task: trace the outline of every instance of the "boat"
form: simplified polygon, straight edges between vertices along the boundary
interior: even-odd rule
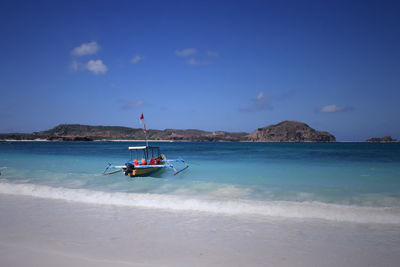
[[[120,172],[124,172],[126,176],[135,177],[142,177],[149,176],[160,170],[164,168],[169,168],[174,171],[173,175],[176,175],[181,172],[187,169],[189,166],[184,160],[180,158],[176,159],[167,159],[164,154],[161,154],[160,147],[156,146],[149,146],[148,145],[144,146],[128,147],[130,154],[130,159],[123,165],[115,166],[109,163],[106,168],[103,172],[103,175],[107,175],[114,174]],[[176,162],[183,163],[185,166],[179,170],[172,164]],[[135,153],[137,157],[133,157]]]
[[[114,174],[120,172],[124,172],[126,176],[135,177],[142,177],[149,176],[160,170],[164,168],[169,168],[174,171],[173,175],[176,175],[181,172],[187,169],[189,166],[182,158],[174,159],[167,159],[165,155],[160,152],[160,147],[156,146],[149,146],[147,140],[146,127],[144,123],[144,118],[143,112],[139,120],[143,123],[146,142],[146,146],[136,146],[128,147],[130,154],[130,159],[123,165],[114,166],[109,162],[102,175],[107,175]],[[172,163],[179,163],[184,164],[184,168],[178,169]]]

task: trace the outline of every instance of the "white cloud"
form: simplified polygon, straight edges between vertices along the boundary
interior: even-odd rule
[[[272,107],[270,103],[266,97],[265,97],[263,92],[260,91],[257,96],[257,97],[253,102],[254,108],[257,110],[272,109]]]
[[[74,58],[69,66],[70,71],[75,72],[81,71],[85,71],[87,68],[87,64],[80,62],[75,59]]]
[[[318,110],[318,112],[323,113],[330,113],[341,112],[346,110],[346,108],[338,106],[334,104],[330,105],[328,105],[323,107]]]
[[[199,54],[201,53],[195,48],[184,48],[186,49],[179,50],[175,50],[175,55],[181,58],[183,58],[185,63],[192,66],[207,65],[213,63],[213,60],[219,57],[219,53],[215,51],[207,51],[206,55],[203,53]]]
[[[103,64],[102,60],[98,59],[99,60],[91,60],[87,63],[86,68],[87,69],[97,75],[98,74],[102,74],[106,73],[108,69],[106,65]]]
[[[83,43],[83,44],[79,46],[74,48],[71,52],[71,55],[75,56],[79,56],[90,55],[97,53],[100,49],[100,46],[94,41],[95,42]]]
[[[79,63],[75,60],[74,59],[70,65],[70,70],[74,72],[78,71],[79,69]]]
[[[180,57],[187,57],[191,55],[197,54],[197,49],[193,48],[187,48],[185,49],[179,50],[175,50],[175,55],[179,56]]]
[[[134,56],[131,60],[131,63],[136,64],[140,62],[140,61],[144,59],[144,56],[140,55],[138,55]]]
[[[208,51],[207,54],[210,58],[211,57],[218,58],[219,57],[219,53],[215,51]]]
[[[270,99],[267,98],[262,91],[260,91],[255,99],[251,99],[251,104],[250,106],[242,107],[239,110],[242,112],[252,112],[264,110],[273,110]]]
[[[134,109],[135,109],[144,105],[144,102],[140,100],[135,102],[130,100],[125,100],[123,101],[124,103],[122,107],[124,109],[129,109],[127,110]]]
[[[195,66],[202,65],[206,65],[209,63],[206,61],[199,61],[194,58],[191,58],[189,59],[185,62],[189,65]]]

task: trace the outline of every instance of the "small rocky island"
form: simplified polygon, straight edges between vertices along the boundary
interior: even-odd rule
[[[259,128],[249,135],[248,136],[249,141],[267,142],[335,142],[336,140],[335,136],[327,132],[318,131],[312,128],[306,124],[301,122],[293,121],[284,121],[277,124],[268,126],[263,128]]]
[[[390,136],[385,136],[380,138],[378,137],[374,137],[366,140],[366,142],[372,142],[385,143],[398,142],[398,140],[394,139]]]

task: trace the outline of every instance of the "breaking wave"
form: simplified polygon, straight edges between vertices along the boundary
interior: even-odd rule
[[[82,189],[72,189],[31,184],[16,184],[4,182],[0,182],[0,193],[5,194],[19,195],[50,199],[54,199],[84,203],[122,206],[173,210],[180,211],[194,211],[207,212],[230,215],[249,215],[268,216],[288,218],[321,219],[326,220],[346,222],[367,223],[400,224],[400,208],[396,207],[365,207],[328,204],[320,202],[305,202],[271,201],[225,200],[221,201],[197,199],[185,196],[180,196],[160,194],[147,194],[114,192],[114,193]]]

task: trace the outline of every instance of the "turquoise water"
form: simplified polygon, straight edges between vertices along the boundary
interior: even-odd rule
[[[165,201],[165,197],[188,199],[221,204],[245,203],[251,206],[267,203],[314,203],[364,207],[400,207],[400,144],[342,143],[188,143],[184,142],[168,143],[151,143],[160,146],[163,153],[169,158],[183,157],[190,166],[187,170],[175,176],[167,169],[151,177],[139,178],[128,178],[122,173],[106,176],[100,175],[108,162],[121,166],[129,157],[128,146],[144,144],[124,142],[13,142],[0,145],[0,167],[6,167],[0,176],[3,186],[8,185],[1,192],[16,191],[15,186],[19,186],[17,191],[25,190],[23,194],[40,195],[42,189],[44,197],[48,196],[48,190],[52,190],[52,195],[62,195],[85,191],[85,195],[92,194],[107,193],[108,198],[116,196],[115,193],[127,193],[123,197],[161,198]]]

